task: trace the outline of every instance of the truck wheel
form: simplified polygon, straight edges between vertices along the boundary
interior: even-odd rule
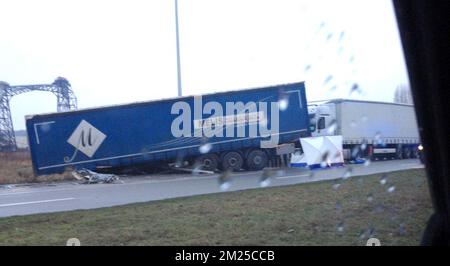
[[[268,158],[267,154],[263,151],[259,149],[255,149],[248,153],[246,160],[246,166],[249,170],[258,171],[256,170],[261,170],[265,167],[267,166]]]
[[[399,148],[397,148],[396,153],[396,159],[403,159],[403,151],[401,147]]]
[[[221,168],[222,170],[226,170],[237,171],[241,169],[243,165],[243,159],[240,153],[232,151],[230,152],[225,153],[222,159]]]
[[[213,171],[217,169],[219,160],[217,155],[213,154],[204,154],[206,155],[202,155],[197,158],[196,159],[196,163],[202,166],[202,169],[209,171]]]
[[[403,158],[408,159],[412,158],[411,157],[411,149],[407,147],[405,149],[404,147]]]

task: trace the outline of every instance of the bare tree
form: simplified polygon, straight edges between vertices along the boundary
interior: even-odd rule
[[[404,84],[399,84],[401,85],[398,85],[395,91],[394,98],[394,102],[397,103],[409,104],[413,104],[413,101],[411,92],[410,87]]]

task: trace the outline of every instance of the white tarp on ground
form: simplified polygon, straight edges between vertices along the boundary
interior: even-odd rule
[[[301,143],[304,153],[302,157],[294,154],[291,161],[292,166],[304,166],[303,162],[306,162],[307,165],[311,167],[320,167],[322,162],[322,166],[342,165],[344,162],[342,150],[342,136],[323,136],[319,137],[300,138]]]

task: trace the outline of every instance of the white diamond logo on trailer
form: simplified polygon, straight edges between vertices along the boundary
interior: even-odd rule
[[[86,155],[91,158],[95,153],[98,149],[106,137],[106,135],[86,121],[82,120],[70,137],[67,142]]]

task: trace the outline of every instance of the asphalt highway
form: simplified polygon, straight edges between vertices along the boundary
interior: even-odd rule
[[[125,177],[121,177],[119,182],[112,184],[82,184],[78,181],[41,184],[35,184],[4,186],[0,186],[0,217],[65,211],[115,206],[139,202],[143,202],[213,193],[225,193],[231,191],[250,189],[268,186],[279,186],[338,179],[344,176],[350,177],[389,172],[406,169],[423,168],[419,161],[415,159],[397,161],[399,160],[373,162],[369,165],[351,165],[335,168],[313,170],[313,171],[297,168],[272,169],[264,176],[262,171],[252,172],[242,172],[234,173],[229,176],[229,182],[221,183],[221,174],[202,174],[194,175],[190,173]],[[269,175],[268,179],[261,178]]]

